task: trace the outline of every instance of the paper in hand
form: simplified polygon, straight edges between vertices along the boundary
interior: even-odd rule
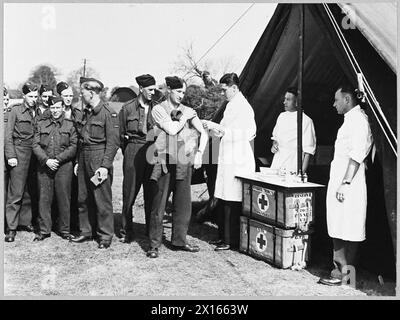
[[[103,176],[101,177],[100,175],[96,174],[90,179],[95,186],[97,186],[103,182],[107,179],[107,176]]]

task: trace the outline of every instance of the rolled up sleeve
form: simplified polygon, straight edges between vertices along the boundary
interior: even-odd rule
[[[362,163],[368,154],[371,148],[372,144],[372,137],[370,128],[369,124],[367,120],[362,118],[354,117],[352,125],[353,131],[351,134],[350,142],[350,146],[349,157],[358,163]]]

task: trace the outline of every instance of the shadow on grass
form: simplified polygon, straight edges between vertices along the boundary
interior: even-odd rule
[[[147,252],[149,248],[149,242],[148,238],[146,234],[146,228],[145,224],[134,222],[133,223],[133,235],[134,237],[132,242],[134,242],[138,243],[141,249],[145,252]],[[120,239],[124,236],[121,232],[122,230],[122,213],[114,213],[114,228],[116,237]]]

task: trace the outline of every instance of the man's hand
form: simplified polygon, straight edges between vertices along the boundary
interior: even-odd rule
[[[190,108],[185,108],[183,112],[183,116],[188,120],[189,120],[197,116],[197,114],[195,110]]]
[[[73,171],[75,176],[77,176],[78,172],[78,164],[75,164]]]
[[[275,154],[275,153],[279,151],[278,145],[279,145],[277,141],[275,140],[273,140],[273,144],[271,148],[271,152]]]
[[[346,184],[341,184],[337,190],[336,194],[336,198],[339,202],[343,202],[346,198],[348,187],[348,185]]]
[[[54,159],[49,159],[46,161],[46,165],[53,171],[56,171],[58,169],[59,165],[59,164],[58,160]]]
[[[102,181],[106,179],[108,175],[108,169],[103,167],[101,167],[97,169],[95,173]]]
[[[194,160],[194,168],[197,169],[201,167],[202,165],[202,159],[203,153],[198,151],[199,152],[196,152]]]
[[[8,163],[8,165],[12,167],[16,167],[18,165],[18,161],[17,158],[11,158],[7,161]]]

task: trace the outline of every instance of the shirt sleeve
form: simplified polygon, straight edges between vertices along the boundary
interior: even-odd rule
[[[313,122],[310,118],[306,118],[307,120],[305,124],[305,127],[303,131],[303,152],[313,155],[315,154],[316,148],[316,138],[314,126]]]
[[[186,122],[186,121],[181,120],[185,118],[182,118],[178,121],[173,121],[162,106],[158,105],[156,105],[152,110],[152,115],[157,125],[168,134],[171,135],[176,135],[184,126]]]
[[[353,117],[351,128],[352,130],[350,138],[350,148],[349,157],[358,163],[362,163],[368,154],[371,148],[372,144],[372,137],[370,127],[368,122],[365,118],[359,117]]]
[[[15,109],[10,110],[8,120],[5,132],[5,155],[7,160],[14,158],[18,158],[17,157],[13,140],[13,133],[16,120],[16,116]]]
[[[276,121],[276,123],[274,127],[272,132],[272,136],[271,139],[273,140],[277,140],[278,133],[280,124],[280,121],[282,113],[278,116],[278,117]]]
[[[33,147],[32,145],[33,152],[37,158],[40,164],[44,166],[49,158],[44,150],[41,148],[40,143],[40,127],[38,124],[35,129],[33,141]]]
[[[120,111],[119,114],[119,129],[120,145],[123,152],[125,149],[125,145],[126,125],[126,110],[125,106],[123,106]]]
[[[106,142],[106,146],[104,155],[103,160],[101,166],[108,169],[112,167],[114,158],[116,154],[120,144],[119,133],[119,122],[118,115],[115,111],[105,112],[105,120]]]

